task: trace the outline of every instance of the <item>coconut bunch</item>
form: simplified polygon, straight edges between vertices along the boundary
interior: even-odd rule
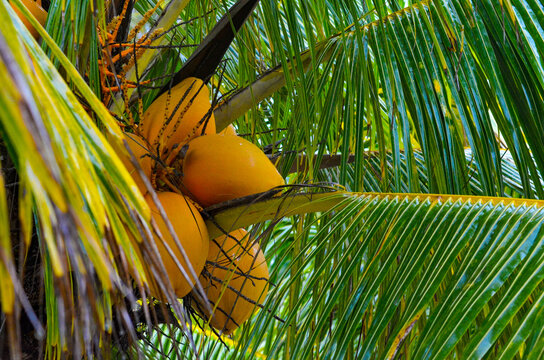
[[[185,256],[169,231],[149,193],[141,174],[127,156],[122,159],[149,205],[164,241],[155,236],[155,242],[176,295],[181,299],[192,292],[192,306],[210,325],[222,333],[229,334],[249,318],[253,310],[266,296],[269,273],[265,257],[259,246],[243,228],[215,239],[210,239],[203,219],[199,211],[207,207],[234,199],[267,191],[277,186],[284,185],[285,181],[265,154],[254,144],[237,136],[233,126],[227,127],[222,133],[217,133],[208,89],[202,80],[195,78],[187,78],[157,98],[144,113],[139,126],[134,133],[125,133],[126,140],[146,178],[151,183],[184,251]],[[197,280],[190,273],[187,261],[198,276],[213,312],[209,314],[204,300],[193,288]]]
[[[190,304],[211,326],[222,333],[229,334],[247,320],[256,306],[260,304],[266,295],[269,275],[265,257],[259,246],[243,228],[215,239],[210,239],[200,211],[207,207],[234,199],[267,191],[286,183],[265,154],[255,145],[237,136],[232,125],[217,134],[209,90],[205,83],[197,77],[185,77],[187,73],[205,78],[215,71],[217,65],[233,38],[232,19],[236,17],[234,27],[239,29],[256,4],[256,0],[244,0],[238,2],[218,24],[209,41],[204,41],[192,57],[172,79],[175,85],[156,98],[141,117],[139,124],[125,133],[125,139],[139,166],[135,166],[130,156],[120,155],[122,160],[148,204],[160,235],[155,233],[154,241],[175,294],[180,298],[190,295],[194,301]],[[21,0],[23,4],[43,27],[48,16],[40,0]],[[150,183],[173,228],[176,240],[171,234],[145,183]],[[16,12],[35,39],[39,40],[39,33],[14,5]],[[207,299],[193,291],[197,278],[202,285]],[[159,290],[150,285],[151,295],[161,299]],[[206,300],[214,311],[210,314],[207,310]]]

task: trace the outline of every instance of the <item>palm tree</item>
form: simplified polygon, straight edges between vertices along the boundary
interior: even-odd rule
[[[459,1],[373,0],[326,0],[260,1],[220,61],[208,55],[199,71],[208,72],[213,61],[219,65],[208,83],[213,94],[218,131],[233,122],[238,133],[264,149],[290,184],[284,189],[203,209],[211,236],[248,225],[265,253],[271,271],[270,290],[259,311],[230,337],[212,331],[191,307],[192,296],[177,301],[151,237],[149,208],[117,155],[129,153],[118,125],[133,124],[173,77],[234,2],[225,0],[113,1],[51,0],[45,30],[34,20],[42,39],[39,46],[5,1],[0,2],[0,122],[2,172],[0,178],[0,284],[2,357],[99,357],[359,359],[382,358],[515,358],[540,359],[544,350],[544,248],[543,211],[544,131],[544,8],[538,0],[463,0]],[[124,76],[106,90],[98,60],[108,61]],[[145,283],[161,288],[161,301],[150,300]],[[111,61],[121,49],[128,50],[127,63]],[[216,34],[207,39],[209,44],[230,44]],[[20,0],[11,3],[29,17]],[[227,30],[237,23],[227,16]]]

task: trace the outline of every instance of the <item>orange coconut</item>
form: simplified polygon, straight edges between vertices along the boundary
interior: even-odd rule
[[[274,187],[285,184],[284,180],[264,153],[256,146],[248,141],[236,136],[224,136],[216,134],[198,137],[188,143],[188,148],[183,161],[183,185],[188,194],[204,207],[241,197],[267,191]]]
[[[171,192],[156,192],[159,200],[164,209],[169,220],[188,258],[196,276],[198,276],[204,267],[209,247],[209,239],[207,229],[204,221],[196,208],[191,204],[189,200],[182,195]],[[188,294],[194,286],[196,279],[192,276],[187,263],[182,255],[182,252],[176,244],[152,199],[149,193],[145,198],[151,208],[152,216],[156,222],[164,240],[175,256],[175,260],[170,254],[161,240],[156,237],[156,243],[162,260],[175,293],[180,298]],[[184,269],[190,280],[188,280],[183,274],[176,263],[177,261]]]
[[[43,27],[45,24],[47,16],[47,12],[41,7],[41,1],[27,0],[20,0],[26,8],[27,8]],[[39,33],[13,3],[12,8],[14,9],[18,16],[26,27],[30,32],[35,39],[39,39]]]
[[[152,160],[149,154],[145,140],[134,134],[125,133],[124,137],[143,171],[148,178],[150,177],[152,169]],[[143,195],[147,193],[147,189],[144,182],[128,156],[122,156],[121,159],[123,163],[133,178]]]
[[[237,133],[233,125],[231,124],[230,123],[227,127],[217,134],[231,136],[237,136]]]
[[[143,135],[147,138],[152,146],[158,141],[161,151],[168,150],[177,144],[183,144],[195,135],[200,136],[203,130],[205,134],[216,134],[215,119],[211,108],[208,89],[201,79],[193,78],[187,78],[172,88],[170,93],[167,92],[158,97],[149,107],[144,114],[141,126]],[[181,145],[177,146],[181,149]]]
[[[211,307],[214,309],[212,318],[208,321],[214,328],[227,334],[231,333],[250,317],[257,304],[262,303],[267,295],[269,274],[265,257],[258,244],[253,242],[243,228],[232,232],[227,236],[222,236],[215,239],[211,243],[206,266],[207,273],[200,276],[200,281],[203,286]],[[200,306],[200,313],[204,312],[204,307]]]

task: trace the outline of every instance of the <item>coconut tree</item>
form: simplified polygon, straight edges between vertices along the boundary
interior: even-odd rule
[[[42,1],[48,16],[43,28],[21,0],[0,1],[0,252],[1,358],[127,357],[132,358],[380,358],[541,358],[544,351],[544,248],[543,211],[544,129],[544,8],[538,0],[463,0],[459,1],[371,0],[228,1],[224,0]],[[210,91],[217,132],[233,123],[239,135],[262,148],[286,180],[286,186],[201,209],[210,239],[246,227],[265,254],[270,272],[267,297],[253,304],[257,311],[231,335],[210,328],[205,313],[212,310],[199,280],[191,293],[179,300],[153,238],[158,224],[126,166],[136,168],[169,233],[181,250],[181,243],[156,195],[157,183],[148,179],[120,129],[135,134],[149,104],[189,76],[201,78]],[[173,170],[158,181],[181,191]],[[179,276],[197,278],[193,267],[179,265]],[[13,9],[37,30],[34,38]]]

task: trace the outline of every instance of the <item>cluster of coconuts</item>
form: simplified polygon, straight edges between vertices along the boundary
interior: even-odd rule
[[[214,239],[209,239],[205,222],[197,209],[237,198],[267,191],[279,185],[284,185],[284,180],[265,154],[254,144],[237,136],[232,126],[217,134],[207,86],[198,78],[188,78],[157,98],[144,113],[139,129],[140,137],[133,133],[124,135],[140,166],[153,185],[159,200],[193,268],[214,311],[210,318],[200,297],[195,293],[193,307],[217,330],[228,335],[249,318],[256,304],[262,303],[267,291],[269,275],[265,257],[259,246],[244,229],[239,229]],[[143,180],[127,157],[123,161],[148,203],[165,243],[156,237],[155,241],[175,293],[180,299],[192,291],[196,281],[190,281],[181,273],[178,264],[189,273],[188,266],[146,188]],[[176,185],[179,192],[170,192],[163,182],[165,172],[169,179],[177,177]],[[166,246],[176,257],[171,256]]]
[[[155,186],[157,196],[195,273],[200,274],[199,280],[213,309],[212,317],[208,314],[200,296],[195,294],[194,308],[215,328],[225,334],[230,334],[250,317],[255,306],[263,300],[267,293],[269,273],[265,257],[257,242],[251,239],[245,229],[239,229],[210,241],[205,223],[195,204],[203,208],[229,200],[262,192],[283,184],[284,180],[267,157],[257,146],[237,136],[232,124],[217,135],[215,121],[209,99],[209,90],[199,78],[188,78],[157,98],[146,111],[141,122],[140,131],[141,137],[133,133],[126,133],[125,137],[142,170]],[[180,299],[192,291],[196,281],[190,274],[185,258],[171,235],[142,179],[128,157],[122,157],[122,161],[131,174],[150,207],[164,242],[155,237],[155,242],[173,288]],[[164,191],[156,177],[170,167],[181,173],[178,188],[182,193]],[[47,13],[41,6],[41,0],[22,0],[23,4],[44,27]],[[14,5],[12,6],[35,39],[39,39],[39,34]],[[185,275],[181,273],[180,266],[186,271]]]

